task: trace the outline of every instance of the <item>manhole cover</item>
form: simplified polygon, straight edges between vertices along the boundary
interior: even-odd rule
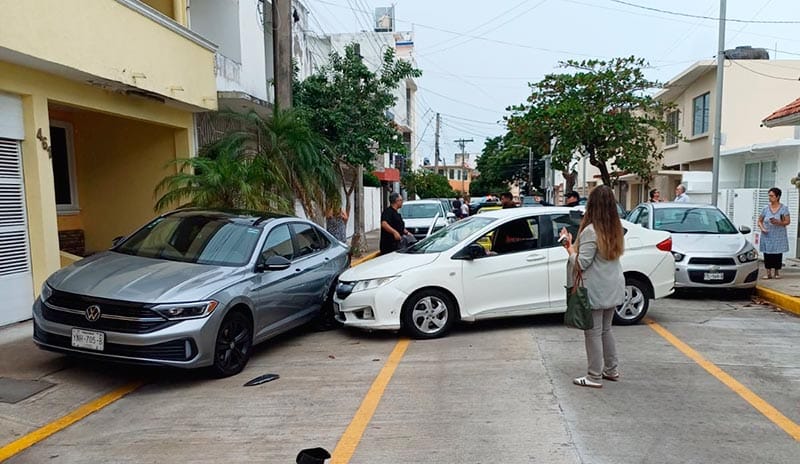
[[[0,377],[0,402],[14,404],[53,386],[54,384],[45,381],[33,380],[21,380],[17,379]]]

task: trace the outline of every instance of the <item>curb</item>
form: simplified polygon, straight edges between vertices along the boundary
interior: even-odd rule
[[[789,312],[797,316],[800,316],[800,298],[792,296],[763,287],[759,286],[756,286],[756,294],[763,299],[770,302],[779,307],[779,309]]]
[[[378,256],[380,254],[379,250],[374,252],[370,253],[352,261],[350,267],[354,267],[362,263],[372,259]],[[800,302],[797,307],[800,308]]]

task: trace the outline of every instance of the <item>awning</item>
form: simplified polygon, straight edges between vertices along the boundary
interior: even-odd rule
[[[762,124],[767,127],[787,126],[796,125],[800,125],[800,98],[792,102],[777,110],[770,115],[763,119]]]
[[[389,182],[400,182],[400,171],[395,168],[385,168],[381,171],[374,171],[373,173],[379,180]]]

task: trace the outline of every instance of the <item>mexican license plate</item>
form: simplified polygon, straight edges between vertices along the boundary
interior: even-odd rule
[[[705,273],[704,274],[704,280],[709,281],[719,280],[723,280],[725,275],[721,272],[707,272]]]
[[[96,351],[104,351],[104,342],[105,334],[101,332],[73,328],[71,335],[71,347],[88,349]]]

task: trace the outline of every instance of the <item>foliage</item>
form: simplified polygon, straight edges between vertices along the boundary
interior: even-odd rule
[[[393,122],[386,117],[386,113],[394,106],[396,99],[393,92],[405,78],[421,76],[420,71],[404,60],[396,59],[394,50],[389,48],[384,52],[380,72],[371,72],[357,52],[356,43],[345,46],[344,56],[332,51],[329,64],[303,81],[295,80],[293,92],[295,107],[304,113],[312,128],[325,139],[333,159],[354,166],[362,166],[371,170],[376,153],[405,153],[406,149]]]
[[[291,203],[284,194],[287,185],[280,173],[262,157],[247,149],[250,137],[245,133],[231,133],[202,148],[197,157],[172,161],[179,168],[177,173],[166,177],[158,184],[155,190],[156,197],[160,194],[155,206],[156,211],[164,210],[174,205],[178,207],[199,207],[266,210],[288,213],[292,212]]]
[[[403,175],[401,182],[403,186],[408,192],[410,198],[414,198],[415,195],[421,198],[454,198],[456,194],[445,177],[428,169],[422,169],[409,172]]]
[[[370,172],[363,172],[363,185],[366,187],[381,187],[381,181],[377,176]]]
[[[567,61],[563,66],[575,70],[572,74],[550,74],[539,82],[531,85],[532,92],[527,103],[513,107],[508,122],[509,129],[516,134],[539,132],[556,138],[552,164],[554,169],[570,172],[576,157],[587,155],[590,163],[598,168],[604,183],[610,184],[620,172],[637,174],[647,183],[664,155],[656,141],[671,131],[664,117],[671,105],[656,100],[647,92],[660,86],[657,82],[646,79],[642,70],[646,65],[643,59],[628,57],[608,60]],[[615,170],[609,173],[609,165]]]
[[[543,173],[542,163],[539,155],[542,151],[535,149],[533,144],[529,144],[532,139],[521,137],[509,131],[505,135],[492,138],[486,140],[481,156],[477,160],[476,167],[480,174],[470,185],[470,195],[475,196],[480,196],[492,193],[496,194],[509,190],[509,185],[518,181],[521,185],[528,185],[529,157],[528,146],[532,146],[533,164],[533,187],[538,189]]]

